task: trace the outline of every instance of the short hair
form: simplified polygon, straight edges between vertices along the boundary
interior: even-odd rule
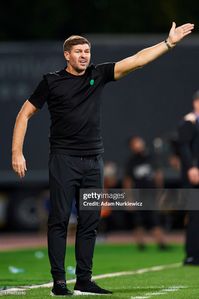
[[[91,45],[89,41],[84,37],[77,35],[73,35],[71,36],[64,41],[63,47],[63,51],[70,51],[73,46],[81,44],[88,44],[91,49]]]
[[[199,90],[197,90],[193,95],[193,101],[198,100],[199,98]]]

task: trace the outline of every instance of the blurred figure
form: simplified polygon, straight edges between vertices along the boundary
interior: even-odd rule
[[[177,171],[180,171],[181,167],[179,158],[178,156],[173,154],[174,155],[170,155],[168,159],[169,164],[172,168],[173,169]]]
[[[129,146],[131,151],[131,156],[128,161],[126,171],[126,175],[124,181],[124,188],[128,189],[135,188],[140,189],[141,199],[146,199],[146,201],[150,201],[149,204],[154,203],[155,205],[155,197],[151,198],[151,191],[149,194],[148,190],[142,190],[147,189],[162,188],[164,182],[162,173],[159,169],[155,169],[154,159],[147,150],[145,142],[140,136],[136,136],[131,138],[129,142]],[[164,236],[162,228],[160,226],[160,215],[157,211],[153,211],[134,211],[133,213],[134,223],[136,228],[135,233],[136,242],[140,250],[145,249],[144,231],[144,227],[152,229],[153,236],[160,249],[166,249],[167,247],[165,244]]]
[[[119,188],[118,172],[118,167],[116,163],[112,161],[106,161],[104,165],[104,189],[108,189]]]
[[[179,153],[181,158],[182,170],[182,184],[184,188],[199,188],[199,89],[193,96],[193,111],[186,115],[184,117],[180,124],[178,129],[179,137]],[[183,264],[194,265],[199,265],[199,237],[198,233],[199,229],[199,210],[190,210],[188,213],[185,250],[186,252],[186,256]]]
[[[106,161],[104,164],[104,192],[108,192],[110,189],[114,189],[119,187],[118,182],[118,168],[116,163],[112,161]],[[98,231],[100,235],[100,237],[98,237],[98,241],[103,241],[106,236],[107,232],[113,229],[114,228],[114,224],[112,221],[113,212],[111,207],[109,206],[103,206],[101,209],[101,216],[100,225]]]
[[[165,188],[171,189],[176,188],[181,188],[182,184],[181,177],[181,162],[179,152],[179,145],[178,134],[177,130],[174,131],[169,133],[167,140],[169,148],[169,150],[167,160],[167,166],[169,170],[170,174],[170,178],[166,181],[165,186]]]
[[[149,152],[146,147],[145,141],[139,136],[135,136],[130,139],[129,143],[129,147],[131,152],[131,156],[127,164],[127,169],[125,181],[126,188],[133,188],[131,187],[140,188],[152,188],[157,187],[161,188],[163,185],[163,176],[162,172],[158,169],[155,170],[155,160]]]

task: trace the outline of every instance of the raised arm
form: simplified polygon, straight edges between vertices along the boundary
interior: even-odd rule
[[[151,47],[147,48],[144,49],[138,52],[134,55],[120,61],[115,64],[114,74],[115,80],[117,80],[123,77],[129,73],[139,68],[140,68],[156,59],[160,56],[167,52],[172,48],[186,36],[190,34],[194,28],[194,24],[192,24],[188,23],[183,25],[176,28],[176,25],[174,21],[170,30],[168,38],[164,41],[157,44]]]
[[[23,155],[23,145],[26,132],[27,128],[28,121],[31,116],[36,113],[38,109],[27,100],[23,105],[20,111],[17,116],[14,128],[12,144],[12,166],[14,171],[22,178],[25,176],[25,171],[27,171],[26,163],[25,159]]]

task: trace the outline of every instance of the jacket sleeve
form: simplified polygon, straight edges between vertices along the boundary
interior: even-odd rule
[[[179,145],[179,152],[182,164],[187,170],[194,166],[193,156],[191,148],[192,140],[193,142],[194,132],[194,125],[191,121],[187,121],[183,120],[179,125],[178,129]]]

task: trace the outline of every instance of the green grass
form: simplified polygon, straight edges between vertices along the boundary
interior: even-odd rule
[[[102,279],[98,281],[100,286],[113,290],[114,294],[110,296],[103,296],[103,298],[120,298],[129,299],[138,296],[144,296],[148,294],[149,298],[168,298],[180,299],[184,298],[195,299],[199,298],[199,267],[183,267],[162,270],[157,272],[151,272],[140,274]],[[134,245],[103,245],[101,244],[96,246],[94,262],[93,275],[115,272],[125,271],[151,267],[157,265],[163,265],[181,262],[184,256],[183,246],[172,246],[171,250],[164,252],[158,251],[156,247],[152,245],[148,246],[147,250],[143,252],[139,252]],[[33,250],[20,250],[0,253],[0,283],[1,287],[6,286],[19,286],[45,283],[51,281],[51,279],[47,253],[46,249],[37,249],[45,254],[42,259],[37,259],[35,256],[36,249]],[[50,288],[40,289],[28,290],[23,298],[49,298]],[[149,296],[152,292],[156,292],[172,286],[182,286],[187,287],[174,292],[168,292],[167,294],[155,296]],[[74,246],[68,246],[66,265],[75,267],[74,254]],[[14,274],[9,272],[8,266],[13,266],[19,268],[24,269],[23,273]],[[17,295],[7,295],[0,298],[18,298],[23,296]],[[67,274],[68,279],[74,278],[74,274]],[[83,296],[86,298],[93,298],[93,296]],[[72,289],[73,285],[71,283],[68,287]],[[82,298],[82,296],[75,296],[75,298]]]

